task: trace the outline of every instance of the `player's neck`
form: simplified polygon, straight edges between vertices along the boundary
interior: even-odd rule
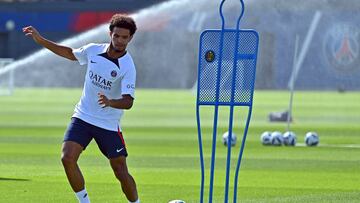
[[[126,50],[125,49],[123,50],[118,50],[113,47],[111,43],[110,46],[108,48],[106,52],[109,57],[112,58],[116,59],[121,57],[125,55],[126,54]]]

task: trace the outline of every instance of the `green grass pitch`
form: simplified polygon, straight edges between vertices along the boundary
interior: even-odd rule
[[[360,195],[360,92],[295,92],[292,129],[297,135],[298,144],[303,144],[306,131],[316,131],[320,138],[320,146],[316,147],[266,147],[261,145],[259,138],[262,131],[284,131],[286,127],[285,123],[268,123],[267,114],[272,111],[281,111],[287,108],[289,99],[289,92],[263,91],[255,91],[253,114],[249,130],[240,173],[238,190],[239,202],[300,202],[359,202]],[[60,152],[63,135],[72,114],[73,109],[81,94],[81,89],[17,89],[13,96],[0,96],[0,202],[8,203],[25,202],[76,202],[75,196],[67,182],[60,160]],[[128,163],[130,172],[136,180],[140,197],[143,203],[165,203],[173,199],[181,199],[189,203],[197,203],[199,199],[200,171],[195,110],[195,94],[188,90],[138,90],[133,109],[125,113],[122,125],[129,152]],[[127,202],[107,161],[101,154],[93,141],[80,158],[79,163],[84,175],[89,196],[93,203],[116,202]],[[226,148],[217,140],[216,166],[214,202],[223,202]],[[205,159],[209,160],[209,151],[213,114],[212,109],[203,107],[201,111],[205,152]],[[235,108],[235,132],[240,140],[247,108]],[[219,123],[219,135],[226,131],[228,108],[220,108]],[[234,163],[240,141],[233,149],[232,163]]]

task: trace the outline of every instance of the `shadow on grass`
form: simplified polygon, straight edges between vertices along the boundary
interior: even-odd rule
[[[0,181],[30,181],[30,179],[26,179],[16,178],[8,178],[0,177]]]

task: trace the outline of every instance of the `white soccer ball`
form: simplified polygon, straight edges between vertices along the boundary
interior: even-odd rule
[[[260,139],[262,144],[265,145],[269,145],[273,144],[271,142],[271,132],[267,131],[266,131],[261,134],[261,138]]]
[[[283,137],[281,132],[277,131],[273,132],[271,134],[271,141],[272,145],[279,146],[281,146],[283,143]]]
[[[308,146],[317,146],[319,142],[319,135],[318,137],[317,133],[313,132],[308,132],[307,134],[306,132],[305,139],[305,144]]]
[[[284,145],[289,146],[295,146],[296,144],[296,135],[295,133],[291,131],[288,131],[283,134],[283,139]]]
[[[225,132],[222,136],[222,142],[226,147],[228,143],[228,141],[229,133],[227,132]],[[231,146],[235,146],[237,139],[236,135],[233,131],[232,133],[231,140]]]
[[[169,203],[187,203],[185,201],[181,200],[173,200],[169,201]]]

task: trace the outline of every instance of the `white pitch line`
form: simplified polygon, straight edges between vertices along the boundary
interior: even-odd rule
[[[360,148],[360,144],[320,144],[316,147],[323,147],[338,148]],[[307,147],[306,144],[302,144],[303,143],[299,144],[296,144],[297,147]]]

